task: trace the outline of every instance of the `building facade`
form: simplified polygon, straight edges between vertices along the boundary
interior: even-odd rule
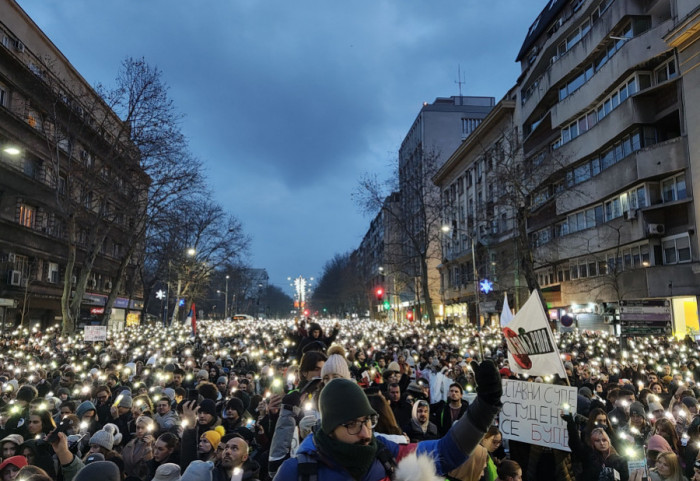
[[[443,316],[440,300],[440,281],[437,267],[441,259],[440,230],[442,219],[440,207],[440,193],[431,178],[457,148],[479,124],[494,106],[496,100],[492,97],[476,97],[454,96],[447,98],[438,98],[431,104],[424,104],[404,139],[399,150],[399,189],[401,193],[401,210],[405,231],[403,235],[402,257],[405,261],[395,269],[402,272],[406,280],[401,290],[401,296],[410,299],[406,308],[414,308],[424,316],[430,308],[438,318]],[[426,304],[426,292],[430,293],[431,305]]]
[[[442,193],[443,219],[442,234],[442,261],[439,266],[441,293],[446,320],[451,323],[470,323],[481,327],[496,322],[503,305],[504,296],[509,295],[509,306],[517,308],[527,299],[527,289],[519,268],[520,255],[515,241],[514,206],[515,199],[510,188],[514,182],[508,177],[515,174],[512,169],[520,161],[520,141],[516,127],[516,110],[515,89],[512,89],[491,111],[442,166],[433,179]]]
[[[120,265],[134,239],[135,206],[147,193],[148,180],[139,165],[138,155],[128,141],[128,129],[106,105],[63,55],[15,2],[3,0],[0,4],[0,207],[0,316],[4,328],[18,324],[48,326],[62,319],[61,300],[65,286],[70,297],[79,278],[85,279],[85,291],[78,321],[102,320],[107,297],[116,283]],[[111,320],[120,327],[142,306],[141,291],[136,281],[135,267],[142,255],[142,247],[131,258],[111,313]],[[74,255],[75,269],[66,269]]]
[[[549,305],[551,319],[575,319],[581,328],[607,328],[606,323],[621,319],[622,333],[634,334],[626,321],[631,306],[648,314],[652,330],[637,333],[665,332],[671,321],[675,333],[685,334],[688,329],[698,331],[697,296],[700,291],[700,247],[697,229],[697,208],[693,198],[698,160],[698,80],[697,3],[684,0],[635,1],[631,0],[562,0],[549,2],[533,23],[517,57],[522,67],[517,96],[524,163],[547,165],[540,182],[532,192],[528,218],[528,229],[540,286]]]

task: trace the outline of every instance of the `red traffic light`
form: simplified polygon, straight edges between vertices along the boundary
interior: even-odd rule
[[[410,310],[406,312],[406,319],[410,321],[414,320],[413,319],[413,312],[414,311]]]
[[[383,288],[379,287],[375,289],[375,294],[378,299],[381,300],[384,294],[384,292]]]

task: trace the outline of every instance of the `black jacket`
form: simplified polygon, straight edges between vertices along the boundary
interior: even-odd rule
[[[582,442],[580,437],[578,428],[574,422],[567,422],[567,428],[569,436],[569,446],[572,452],[572,456],[582,463],[583,471],[579,481],[599,481],[600,474],[604,467],[610,467],[615,469],[620,475],[620,481],[629,481],[629,474],[627,460],[614,452],[605,459],[590,446]]]
[[[452,425],[453,423],[451,415],[451,411],[450,404],[445,401],[440,401],[430,406],[430,410],[431,420],[437,427],[440,437],[444,436]],[[458,419],[468,410],[468,403],[463,400],[457,418]]]

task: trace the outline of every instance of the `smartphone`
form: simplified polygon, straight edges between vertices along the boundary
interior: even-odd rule
[[[198,401],[199,397],[199,392],[195,389],[188,389],[187,394],[187,400],[190,401]]]
[[[318,386],[322,380],[323,379],[319,377],[315,377],[315,378],[310,379],[300,390],[301,395],[310,394],[315,392]]]
[[[54,430],[50,432],[46,440],[50,443],[56,442],[59,438],[57,433],[61,432],[65,434],[69,429],[73,427],[72,421],[68,418],[64,418]]]

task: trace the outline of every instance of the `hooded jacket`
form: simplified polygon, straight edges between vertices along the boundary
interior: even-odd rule
[[[407,434],[412,442],[419,442],[421,441],[438,439],[440,437],[437,426],[430,421],[430,410],[429,413],[428,420],[423,424],[421,425],[418,420],[417,410],[419,402],[415,402],[412,407],[412,416],[410,422],[402,427],[403,431]]]
[[[324,331],[318,323],[313,322],[308,325],[307,332],[307,336],[301,339],[298,346],[297,355],[300,360],[302,356],[304,349],[307,345],[317,341],[323,342],[327,347],[334,342],[339,330],[334,328],[330,335],[324,338]],[[313,332],[317,330],[319,331],[319,336],[316,338],[313,337]]]

